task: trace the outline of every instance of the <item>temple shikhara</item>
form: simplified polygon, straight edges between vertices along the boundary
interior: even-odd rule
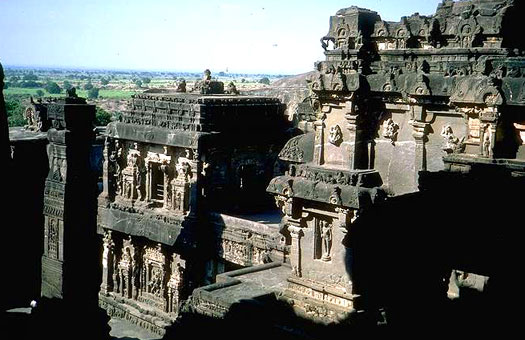
[[[96,323],[94,336],[107,336],[107,317],[122,318],[169,340],[195,333],[237,338],[236,327],[278,338],[309,339],[361,331],[384,331],[418,326],[459,325],[463,311],[458,303],[475,295],[484,302],[473,317],[462,320],[468,325],[503,327],[515,315],[504,307],[515,291],[506,289],[505,279],[517,268],[518,196],[525,185],[525,40],[520,34],[524,5],[522,1],[500,0],[443,1],[432,16],[410,15],[397,22],[385,22],[377,12],[357,7],[343,8],[330,17],[327,35],[319,38],[326,60],[318,61],[305,82],[310,94],[297,106],[292,123],[285,115],[286,106],[278,98],[243,95],[233,86],[212,79],[208,69],[192,89],[181,83],[176,91],[150,90],[133,96],[119,120],[93,131],[94,107],[71,91],[67,97],[33,103],[31,114],[32,132],[11,135],[10,170],[25,168],[29,157],[40,157],[46,172],[27,181],[41,187],[41,220],[35,220],[41,231],[41,305],[34,314],[41,319],[52,312],[64,318],[81,303],[79,315]]]

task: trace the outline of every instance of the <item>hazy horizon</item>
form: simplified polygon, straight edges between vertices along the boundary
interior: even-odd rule
[[[394,21],[417,12],[423,15],[433,14],[441,0],[424,0],[416,2],[408,0],[368,0],[282,1],[272,0],[242,1],[238,0],[220,1],[195,0],[188,2],[173,0],[140,1],[106,0],[0,0],[0,61],[5,66],[22,67],[151,72],[201,72],[208,67],[213,72],[225,72],[243,74],[298,74],[311,71],[315,61],[325,59],[319,40],[329,31],[329,17],[342,8],[353,6],[368,8],[378,12],[383,20]]]

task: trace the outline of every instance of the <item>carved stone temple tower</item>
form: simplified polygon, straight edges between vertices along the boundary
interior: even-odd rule
[[[291,240],[290,262],[292,267],[292,274],[288,279],[288,286],[283,295],[292,304],[295,311],[304,316],[328,323],[342,318],[360,307],[356,303],[358,297],[353,290],[350,265],[352,257],[351,250],[343,247],[342,240],[351,229],[351,222],[358,214],[360,210],[365,209],[384,196],[381,175],[374,167],[373,131],[369,128],[374,122],[368,106],[368,96],[364,88],[365,79],[363,75],[366,63],[362,58],[363,36],[368,35],[378,17],[376,13],[367,10],[353,8],[339,11],[332,19],[329,36],[322,39],[322,45],[326,49],[329,43],[335,43],[336,50],[326,50],[327,61],[316,63],[317,73],[309,80],[312,92],[310,109],[315,113],[316,120],[311,122],[312,131],[290,140],[281,152],[280,158],[290,164],[288,172],[283,176],[273,179],[267,190],[273,194],[284,215],[282,232]],[[336,34],[335,29],[341,38],[331,36]]]
[[[74,96],[53,100],[39,105],[47,111],[47,117],[51,122],[52,128],[48,130],[48,139],[49,173],[45,183],[44,210],[45,223],[44,238],[44,253],[42,257],[42,299],[34,312],[41,323],[42,331],[51,336],[66,337],[81,329],[88,335],[100,339],[109,338],[108,318],[103,310],[98,307],[98,289],[100,285],[99,258],[100,243],[96,231],[96,179],[90,162],[91,150],[95,135],[94,130],[95,106],[86,104],[85,99]],[[59,331],[53,326],[52,319],[60,321]]]
[[[279,150],[286,141],[286,123],[283,116],[284,106],[275,98],[237,95],[223,91],[223,83],[212,80],[208,70],[201,81],[197,82],[193,92],[185,92],[185,88],[170,92],[154,90],[134,95],[120,121],[112,122],[108,127],[104,156],[103,175],[104,187],[98,201],[98,231],[103,237],[103,275],[99,301],[111,316],[119,316],[161,335],[178,318],[179,310],[194,288],[213,282],[216,273],[224,271],[225,266],[236,266],[259,261],[265,248],[244,244],[243,239],[248,232],[238,236],[241,224],[232,222],[230,228],[224,225],[229,223],[219,213],[226,211],[237,213],[246,208],[255,208],[260,204],[271,206],[271,197],[265,197],[265,187],[274,175],[274,164]],[[250,243],[257,239],[255,231]]]
[[[308,81],[312,95],[298,114],[305,134],[290,140],[279,156],[290,164],[286,175],[273,179],[268,188],[283,211],[282,231],[291,243],[290,262],[293,270],[283,295],[298,313],[314,320],[331,321],[339,314],[361,308],[358,297],[360,290],[352,289],[351,249],[345,250],[340,241],[346,233],[345,245],[352,245],[354,218],[358,223],[364,212],[387,196],[390,203],[400,202],[404,195],[417,194],[419,187],[425,191],[425,199],[432,196],[432,204],[424,205],[423,200],[400,204],[389,218],[398,218],[405,227],[428,221],[431,210],[453,197],[471,194],[475,197],[506,197],[505,188],[517,193],[525,174],[524,85],[525,64],[523,40],[516,39],[523,2],[498,0],[446,1],[438,6],[436,14],[431,16],[412,15],[397,22],[384,22],[376,12],[355,7],[341,9],[330,20],[329,33],[320,40],[327,59],[315,64],[316,72]],[[416,239],[415,234],[409,235],[418,244],[426,244],[428,249],[413,253],[424,254],[434,262],[421,263],[420,276],[431,282],[439,266],[472,266],[475,257],[482,258],[462,253],[466,248],[451,246],[456,251],[445,265],[440,249],[451,240],[434,238],[432,242]],[[490,230],[499,222],[473,218],[463,223],[443,222],[453,235],[462,235],[466,244],[479,246],[484,243],[480,230]],[[480,205],[473,200],[463,199],[457,211],[477,211]],[[388,225],[388,217],[372,218],[366,220]],[[391,234],[402,243],[401,232],[376,236],[376,240]],[[476,269],[490,274],[486,261]],[[361,228],[374,228],[373,223],[360,222]],[[436,287],[446,281],[437,277]],[[470,258],[470,263],[460,263],[460,259]],[[400,219],[406,213],[410,218]]]
[[[525,126],[524,105],[525,44],[517,33],[521,28],[524,1],[496,0],[451,1],[444,0],[431,17],[414,14],[395,22],[386,22],[374,11],[355,7],[343,8],[331,17],[328,34],[320,39],[327,59],[315,64],[315,72],[307,81],[312,95],[297,107],[298,127],[304,133],[289,140],[278,157],[289,166],[286,174],[273,178],[266,190],[274,196],[283,216],[279,227],[283,238],[272,247],[284,246],[285,260],[217,275],[217,283],[194,290],[192,304],[194,315],[211,316],[213,320],[230,318],[234,328],[241,320],[262,331],[264,322],[271,337],[278,333],[323,339],[361,325],[378,330],[385,325],[411,330],[439,325],[445,320],[451,325],[463,322],[448,300],[447,285],[474,286],[481,291],[488,276],[497,297],[493,301],[512,301],[511,294],[505,292],[506,273],[517,267],[515,227],[519,202],[508,193],[521,193],[525,176]],[[252,323],[246,315],[253,315],[258,324]],[[499,317],[493,314],[487,318],[492,321]],[[495,310],[505,310],[500,302]]]

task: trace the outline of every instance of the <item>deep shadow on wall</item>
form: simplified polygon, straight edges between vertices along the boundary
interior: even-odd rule
[[[508,275],[520,267],[518,259],[523,259],[518,242],[518,231],[520,202],[517,195],[525,188],[524,178],[513,177],[511,171],[503,170],[495,165],[475,168],[468,174],[442,172],[434,173],[420,173],[420,192],[392,198],[364,212],[352,227],[346,242],[353,250],[353,282],[357,293],[361,294],[364,309],[371,311],[384,306],[389,327],[393,329],[417,329],[422,326],[429,330],[443,327],[481,334],[488,330],[505,329],[515,324],[517,312],[516,300],[518,289],[508,284]],[[486,290],[482,293],[465,289],[457,300],[447,300],[447,291],[452,268],[489,277]]]
[[[363,212],[352,226],[344,243],[351,251],[347,265],[352,271],[354,289],[360,296],[355,302],[357,311],[336,324],[325,325],[308,320],[296,314],[292,306],[272,294],[234,304],[223,319],[212,318],[193,312],[190,303],[165,338],[223,336],[233,339],[242,338],[254,333],[274,339],[324,339],[334,336],[363,337],[393,335],[434,335],[452,337],[485,334],[490,331],[499,331],[501,335],[509,333],[518,325],[520,288],[508,279],[520,266],[521,255],[518,220],[521,204],[516,195],[525,189],[525,180],[495,166],[473,167],[469,175],[448,172],[420,173],[420,192],[391,198]],[[446,296],[452,269],[488,276],[489,280],[483,292],[461,287],[459,298],[452,300]]]
[[[4,193],[7,199],[4,205],[5,210],[4,219],[4,238],[3,247],[6,260],[4,270],[8,279],[3,281],[7,286],[4,290],[5,294],[2,301],[5,305],[6,309],[16,307],[28,307],[31,300],[36,299],[40,296],[41,258],[43,247],[43,203],[45,178],[48,172],[47,141],[45,134],[34,134],[28,135],[24,130],[11,129],[11,146],[12,160],[9,165],[8,172],[4,178]]]

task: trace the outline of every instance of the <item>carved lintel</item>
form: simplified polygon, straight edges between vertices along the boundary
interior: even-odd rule
[[[481,121],[483,122],[490,123],[497,123],[499,119],[500,115],[500,113],[497,109],[493,108],[485,108],[487,109],[481,111],[479,116]]]

